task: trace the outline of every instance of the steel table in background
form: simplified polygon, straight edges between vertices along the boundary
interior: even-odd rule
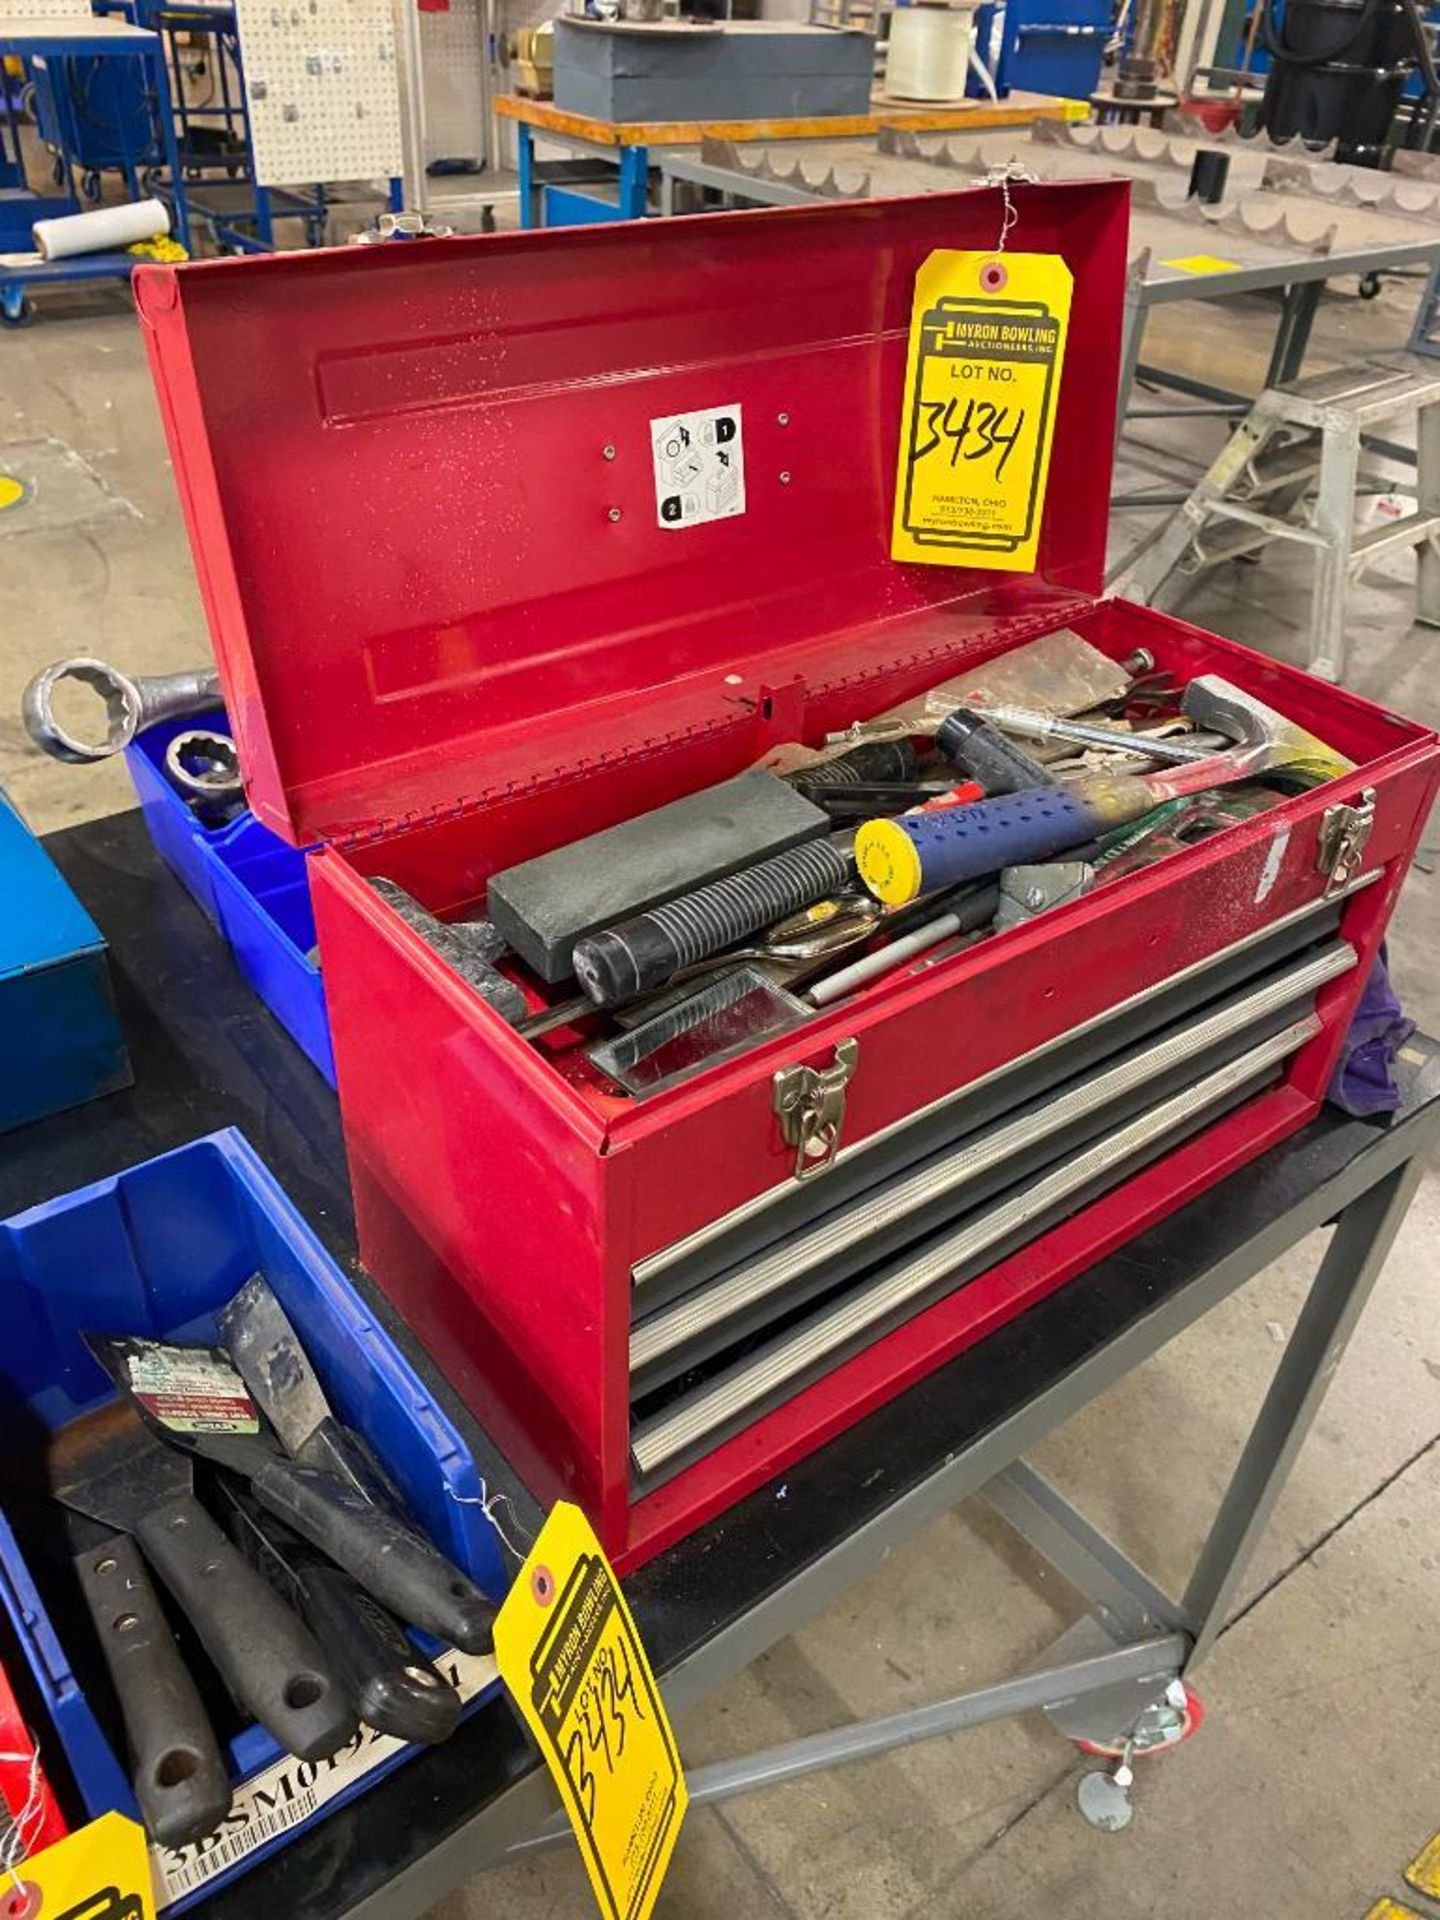
[[[1131,256],[1124,311],[1116,443],[1130,417],[1136,379],[1176,391],[1224,412],[1242,412],[1250,398],[1143,363],[1144,334],[1149,313],[1158,306],[1194,299],[1214,301],[1270,289],[1284,292],[1264,386],[1293,379],[1300,371],[1325,282],[1352,276],[1361,281],[1389,271],[1430,268],[1440,262],[1440,182],[1385,177],[1329,161],[1301,159],[1252,141],[1200,139],[1135,129],[1037,125],[1023,130],[937,138],[889,133],[871,141],[832,139],[795,145],[704,143],[699,153],[659,153],[661,212],[681,211],[696,192],[718,195],[726,204],[795,205],[825,200],[951,191],[980,183],[993,166],[1012,160],[1040,179],[1082,179],[1122,173],[1132,178]],[[1201,149],[1230,154],[1228,199],[1212,210],[1186,200],[1189,166]],[[1165,504],[1148,496],[1128,498],[1123,504]]]
[[[1403,1057],[1404,1107],[1388,1121],[1360,1122],[1332,1112],[1076,1279],[637,1572],[625,1586],[672,1711],[687,1710],[842,1595],[894,1547],[976,1492],[1056,1567],[1089,1608],[1042,1669],[982,1690],[693,1771],[691,1797],[700,1805],[1026,1710],[1048,1706],[1061,1734],[1112,1737],[1207,1655],[1233,1606],[1247,1565],[1399,1227],[1440,1128],[1440,1046],[1417,1039]],[[157,860],[137,812],[52,835],[47,846],[108,939],[137,1083],[131,1091],[9,1135],[0,1165],[0,1217],[228,1123],[241,1126],[334,1254],[354,1271],[355,1245],[336,1101],[238,978],[218,937]],[[1220,1303],[1302,1238],[1333,1221],[1334,1232],[1183,1595],[1169,1597],[1022,1460],[1025,1450]],[[445,1746],[424,1753],[193,1911],[207,1920],[248,1920],[256,1912],[305,1914],[307,1920],[411,1920],[478,1871],[553,1834],[554,1794],[507,1704],[490,1702]],[[362,1275],[357,1284],[472,1447],[490,1488],[515,1496],[521,1528],[539,1518],[495,1450]]]
[[[169,207],[174,238],[188,250],[190,234],[183,176],[179,167],[164,51],[159,35],[117,18],[73,18],[0,21],[0,57],[16,56],[33,65],[63,65],[76,58],[123,58],[142,62],[154,108],[153,120],[170,177],[163,196]],[[0,316],[7,325],[22,324],[29,316],[30,291],[87,280],[128,279],[140,256],[121,249],[52,262],[0,262]],[[36,220],[79,212],[84,203],[73,187],[71,156],[64,154],[65,195],[9,195],[0,210],[4,223],[0,245],[13,255],[29,248],[28,229]],[[120,170],[131,199],[144,198],[154,187],[142,177],[144,155],[125,144],[130,136],[121,128]],[[17,219],[23,224],[24,240],[14,230]]]
[[[1027,126],[1038,120],[1063,121],[1084,113],[1083,104],[1018,92],[997,103],[974,99],[947,106],[927,107],[890,102],[877,96],[867,114],[757,120],[678,121],[618,123],[564,111],[551,102],[504,94],[494,100],[495,115],[516,125],[521,225],[528,227],[644,217],[648,210],[651,153],[716,138],[737,142],[780,141],[873,135],[882,129],[934,132]],[[565,160],[541,160],[535,153],[536,138],[565,151]]]

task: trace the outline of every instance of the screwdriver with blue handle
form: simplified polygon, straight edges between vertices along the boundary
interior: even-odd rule
[[[1229,751],[1150,774],[1098,774],[1069,782],[1000,795],[946,811],[872,820],[858,828],[854,852],[860,878],[870,892],[888,906],[902,905],[926,893],[992,874],[1009,866],[1045,860],[1132,821],[1168,800],[1283,769],[1299,772],[1318,782],[1351,771],[1354,765],[1314,735],[1223,678],[1207,674],[1189,682],[1181,708],[1199,730],[1221,732],[1236,743]]]

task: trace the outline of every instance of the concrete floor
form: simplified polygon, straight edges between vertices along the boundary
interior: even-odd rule
[[[1440,1777],[1434,1764],[1440,1600],[1440,1177],[1431,1176],[1420,1195],[1250,1574],[1245,1600],[1202,1676],[1208,1721],[1199,1739],[1141,1772],[1134,1825],[1119,1837],[1095,1834],[1074,1810],[1077,1759],[1038,1718],[974,1732],[689,1818],[660,1912],[702,1920],[773,1914],[800,1920],[995,1920],[1026,1914],[1358,1920],[1440,1825]],[[41,830],[131,804],[122,768],[65,769],[32,753],[16,718],[19,689],[36,666],[64,652],[91,651],[138,671],[180,667],[206,655],[201,613],[135,325],[116,296],[98,292],[50,309],[31,331],[0,338],[0,469],[42,476],[31,506],[0,517],[0,780]],[[680,1725],[682,1752],[694,1764],[998,1678],[1037,1656],[1078,1611],[1077,1599],[976,1506],[940,1520],[873,1577]],[[1167,1584],[1180,1583],[1288,1331],[1323,1238],[1318,1235],[1042,1447],[1036,1461]],[[1411,627],[1412,566],[1402,558],[1353,595],[1354,687],[1416,717],[1440,722],[1440,638]],[[1193,596],[1185,611],[1219,631],[1299,659],[1308,615],[1304,557],[1229,568]],[[1163,310],[1147,350],[1151,359],[1241,386],[1261,377],[1275,308],[1254,302]],[[565,1848],[512,1867],[444,1900],[431,1920],[536,1920],[591,1912],[576,1856]],[[1393,937],[1395,974],[1412,1015],[1440,1032],[1440,896],[1428,854],[1411,877]],[[1336,295],[1321,310],[1315,365],[1402,342],[1415,289],[1404,286],[1369,304]],[[1174,470],[1174,449],[1205,452],[1217,443],[1214,422],[1168,427],[1137,428],[1126,469]],[[1139,530],[1131,514],[1116,529],[1122,545]]]

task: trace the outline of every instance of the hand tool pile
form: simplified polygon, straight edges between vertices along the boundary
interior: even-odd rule
[[[117,1388],[117,1396],[5,1462],[11,1519],[55,1536],[55,1502],[66,1511],[64,1540],[124,1724],[136,1799],[151,1837],[172,1848],[212,1834],[231,1808],[232,1788],[211,1710],[229,1714],[227,1700],[301,1760],[324,1760],[355,1739],[360,1724],[404,1740],[438,1743],[458,1725],[462,1700],[443,1670],[445,1651],[490,1652],[494,1609],[483,1593],[415,1528],[363,1438],[334,1418],[300,1340],[264,1278],[257,1273],[220,1314],[221,1347],[87,1333],[86,1345]],[[401,1621],[439,1642],[428,1656]]]
[[[557,1069],[615,1094],[642,1098],[905,972],[913,973],[1344,772],[1350,764],[1307,731],[1216,675],[1178,685],[1143,652],[1119,666],[1071,633],[1049,636],[832,738],[824,750],[785,749],[752,771],[492,876],[482,916],[440,920],[384,876],[369,884]]]
[[[563,1074],[621,1098],[647,1096],[904,972],[921,970],[1347,770],[1351,763],[1264,703],[1214,674],[1179,685],[1144,650],[1119,664],[1064,628],[1006,653],[882,714],[860,718],[820,748],[785,747],[748,772],[492,875],[484,900],[439,916],[383,872],[369,882],[406,925]],[[56,662],[27,688],[23,710],[33,739],[63,759],[101,758],[146,726],[215,704],[214,677],[195,672],[143,681],[89,659]],[[169,777],[197,810],[238,805],[233,744],[222,735],[177,733],[165,755]],[[85,745],[56,721],[53,699],[67,680],[91,687],[106,702],[106,741]]]

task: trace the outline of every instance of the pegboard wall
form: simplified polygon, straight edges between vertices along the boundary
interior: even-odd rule
[[[27,23],[91,16],[90,0],[0,0],[0,22]]]
[[[484,0],[451,0],[446,10],[419,12],[425,112],[425,153],[427,162],[438,160],[477,160],[487,157],[487,35]]]
[[[390,0],[237,0],[236,10],[258,183],[271,187],[398,176],[402,169],[400,81]]]

